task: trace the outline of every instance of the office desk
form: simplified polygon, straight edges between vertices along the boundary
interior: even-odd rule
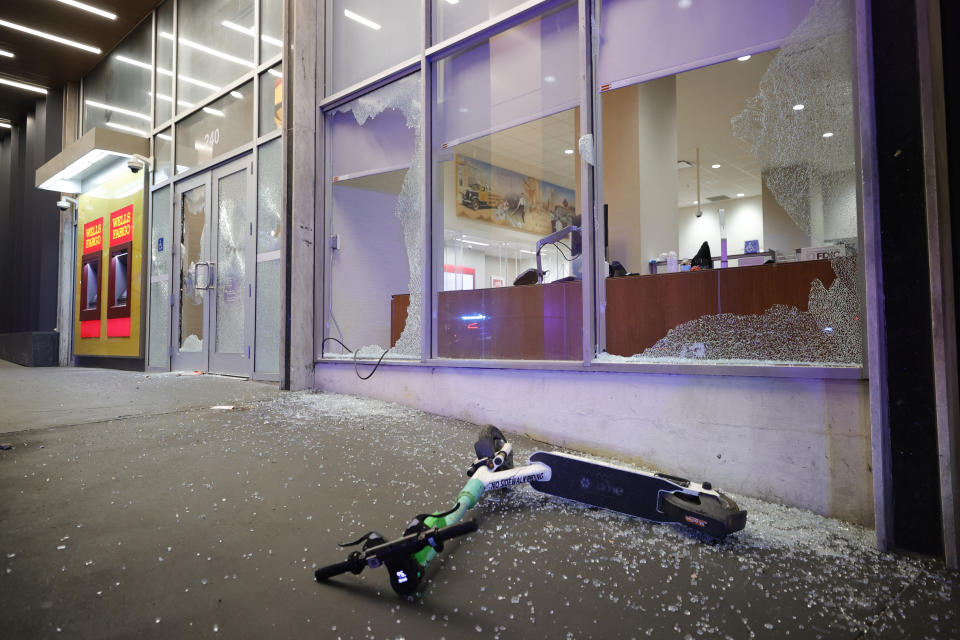
[[[806,312],[811,282],[819,278],[826,288],[833,283],[835,276],[829,260],[785,263],[691,272],[606,278],[606,351],[615,355],[629,356],[643,352],[678,325],[703,316],[723,313],[760,314],[775,304],[789,305]],[[438,358],[578,360],[582,359],[582,337],[581,282],[575,281],[541,285],[438,292]],[[399,337],[406,319],[406,294],[398,294],[391,301],[391,345]]]

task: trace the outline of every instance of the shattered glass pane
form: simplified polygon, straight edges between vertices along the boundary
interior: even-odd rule
[[[216,352],[221,353],[240,353],[244,351],[245,338],[244,325],[246,292],[245,249],[247,233],[246,180],[247,173],[245,169],[220,179],[218,186],[218,214],[217,261],[214,279],[217,299],[216,316]]]
[[[681,362],[685,361],[736,362],[741,363],[745,360],[784,364],[799,364],[814,363],[838,366],[857,366],[860,362],[862,353],[856,259],[852,257],[840,257],[830,261],[837,278],[826,288],[818,278],[811,283],[807,311],[800,311],[796,306],[774,305],[761,314],[740,315],[729,313],[706,315],[671,329],[667,335],[637,357],[628,358],[606,355],[601,361]]]
[[[727,61],[623,87],[603,94],[604,124],[624,133],[623,138],[604,141],[605,199],[609,204],[608,260],[621,262],[631,277],[606,281],[606,351],[597,357],[602,362],[809,364],[857,367],[862,361],[861,315],[857,269],[858,210],[851,52],[854,23],[850,0],[813,0],[807,9],[796,5],[795,26],[776,48],[732,49]],[[641,176],[657,175],[657,182],[635,187],[618,178],[616,171],[637,171],[621,160],[634,158],[639,149]],[[653,134],[675,116],[675,139]],[[642,109],[639,136],[617,122],[617,116],[637,127],[636,106]],[[675,190],[678,216],[663,215]],[[712,93],[708,106],[701,106],[696,97]]]
[[[389,348],[386,358],[419,359],[421,351],[421,311],[423,307],[423,232],[422,213],[424,172],[422,158],[422,111],[420,74],[414,74],[361,97],[327,114],[327,129],[331,149],[328,164],[332,218],[331,233],[337,240],[337,248],[331,250],[331,285],[326,337],[337,338],[361,357],[378,358]],[[331,340],[324,343],[323,357],[353,356]]]
[[[156,191],[152,194],[150,290],[149,356],[148,365],[152,367],[161,367],[165,368],[169,366],[170,323],[170,307],[169,303],[172,247],[171,241],[172,211],[169,186]]]
[[[751,146],[751,153],[759,159],[766,186],[790,217],[810,238],[814,246],[829,241],[855,241],[857,234],[852,76],[850,35],[854,30],[849,0],[817,0],[804,20],[787,38],[761,80],[758,93],[732,122],[734,135]]]

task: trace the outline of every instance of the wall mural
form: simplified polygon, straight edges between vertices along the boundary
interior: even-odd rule
[[[456,210],[458,216],[513,228],[542,237],[571,224],[576,213],[574,191],[528,176],[492,165],[482,161],[456,154],[457,198]]]

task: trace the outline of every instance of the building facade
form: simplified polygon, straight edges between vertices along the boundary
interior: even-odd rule
[[[952,139],[947,104],[955,104],[946,32],[957,20],[948,3],[851,0],[488,0],[484,2],[332,0],[166,0],[65,96],[64,122],[77,122],[76,140],[103,127],[148,140],[148,169],[140,186],[144,211],[129,260],[142,262],[137,351],[130,358],[147,370],[198,370],[278,381],[283,386],[370,395],[581,450],[620,458],[876,528],[879,544],[957,559],[957,482],[956,270],[948,193],[957,171],[947,160]],[[64,226],[61,256],[74,304],[60,305],[59,327],[75,327],[64,340],[80,364],[111,356],[82,334],[87,259],[80,229],[115,212],[94,208],[109,174],[127,171],[118,160],[82,181],[77,227]],[[115,298],[94,315],[106,327],[96,338],[110,344]],[[101,271],[113,274],[122,243],[107,240]],[[94,289],[116,298],[118,276]]]

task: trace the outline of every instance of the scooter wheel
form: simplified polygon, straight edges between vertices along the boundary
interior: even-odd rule
[[[479,434],[478,439],[474,446],[476,455],[478,459],[491,458],[507,443],[507,440],[501,431],[496,427],[492,425],[485,425],[481,430]]]

